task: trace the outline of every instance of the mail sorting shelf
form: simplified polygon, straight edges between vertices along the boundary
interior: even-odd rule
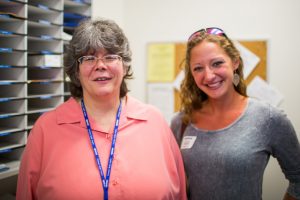
[[[73,1],[69,0],[65,0],[64,3],[64,31],[67,33],[72,35],[75,27],[76,27],[81,20],[92,17],[91,16],[91,1],[89,0],[75,0]]]
[[[69,88],[63,70],[63,46],[68,43],[74,29],[78,24],[80,20],[91,17],[91,0],[0,0],[0,171],[5,169],[0,174],[0,183],[6,183],[12,177],[18,173],[18,168],[23,149],[26,144],[28,133],[40,115],[56,107],[70,96]],[[4,192],[0,187],[0,198]],[[2,168],[1,162],[6,165]]]
[[[35,120],[43,113],[53,109],[64,101],[63,94],[64,85],[63,84],[63,69],[62,65],[63,43],[62,37],[63,27],[63,1],[29,0],[28,4],[28,54],[27,97],[28,106],[27,107],[27,124],[26,128],[29,132],[34,124]]]
[[[26,109],[26,102],[25,98],[26,94],[26,83],[27,47],[27,6],[26,1],[10,1],[0,0],[0,81],[0,172],[0,181],[17,174],[22,150],[23,146],[26,144],[27,134],[25,129],[26,125],[26,117],[25,113]]]

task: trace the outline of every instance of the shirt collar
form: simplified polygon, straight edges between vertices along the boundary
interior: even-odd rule
[[[84,118],[80,104],[72,97],[69,99],[64,103],[58,107],[57,107],[55,111],[57,114],[57,122],[58,124],[62,124],[81,123],[84,127],[85,125]],[[144,121],[149,119],[149,115],[147,111],[148,106],[146,106],[141,102],[132,97],[127,95],[124,99],[124,103],[122,108],[121,115],[120,127],[125,124],[129,121],[134,120],[140,120]]]
[[[125,103],[124,104],[123,112],[125,113],[126,117],[130,119],[141,120],[146,120],[149,118],[148,113],[150,112],[147,112],[148,108],[147,106],[136,99],[132,97],[127,95],[124,99]]]

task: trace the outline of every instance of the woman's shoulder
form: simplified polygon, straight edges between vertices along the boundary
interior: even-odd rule
[[[78,105],[75,99],[71,97],[71,98],[64,102],[63,102],[57,106],[57,107],[52,110],[42,113],[40,117],[37,119],[36,124],[37,122],[39,123],[48,124],[52,122],[55,123],[59,122],[61,118],[66,118],[70,115],[74,115],[76,110],[78,110],[74,108],[79,106]]]
[[[126,97],[126,101],[127,109],[130,113],[137,115],[146,117],[149,116],[154,116],[158,117],[163,118],[163,114],[162,113],[158,108],[153,105],[146,103],[142,102],[142,101],[135,98],[131,96],[127,95]]]
[[[249,106],[253,113],[254,111],[256,115],[262,115],[267,116],[273,119],[278,119],[287,118],[287,116],[284,110],[274,106],[267,102],[257,99],[253,98],[249,98]]]
[[[171,120],[171,125],[170,125],[172,130],[174,131],[172,132],[178,132],[175,130],[179,130],[181,128],[182,124],[182,119],[183,113],[178,111],[179,112],[175,112]]]
[[[177,112],[175,112],[171,120],[171,124],[176,124],[180,123],[180,125],[182,121],[183,113],[179,111]]]

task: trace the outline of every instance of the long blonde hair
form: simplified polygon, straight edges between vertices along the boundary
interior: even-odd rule
[[[195,37],[187,43],[187,47],[184,67],[185,75],[183,82],[181,84],[181,90],[180,94],[181,104],[180,110],[183,114],[182,119],[185,124],[189,123],[191,120],[191,116],[194,110],[200,109],[202,107],[203,103],[208,97],[204,92],[199,89],[195,82],[190,69],[190,60],[191,50],[197,45],[204,41],[211,42],[218,44],[226,53],[231,59],[233,61],[239,60],[239,65],[235,72],[240,76],[240,80],[238,85],[234,87],[237,92],[243,96],[247,96],[246,91],[246,86],[245,81],[243,75],[243,61],[238,50],[233,43],[228,37],[217,35],[210,34],[205,32],[201,32]]]

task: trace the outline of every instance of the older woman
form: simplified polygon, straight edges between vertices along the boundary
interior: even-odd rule
[[[159,111],[153,107],[145,104],[127,95],[128,90],[125,80],[132,77],[131,68],[131,53],[127,39],[118,25],[109,20],[86,20],[77,27],[67,50],[65,61],[66,72],[71,80],[71,98],[54,110],[42,115],[35,124],[32,130],[22,159],[18,181],[17,199],[40,199],[44,200],[65,199],[79,200],[88,199],[131,199],[171,199],[186,199],[185,192],[185,178],[182,158],[177,144],[170,129]]]

